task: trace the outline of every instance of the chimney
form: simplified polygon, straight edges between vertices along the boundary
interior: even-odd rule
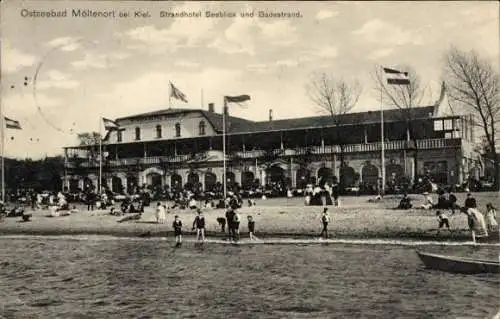
[[[214,107],[214,103],[209,103],[208,106],[208,112],[214,113],[215,112]]]
[[[271,108],[269,111],[269,121],[272,121],[273,119],[273,111]]]

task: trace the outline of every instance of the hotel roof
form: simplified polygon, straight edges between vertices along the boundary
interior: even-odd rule
[[[322,115],[320,116],[276,120],[258,121],[254,121],[232,116],[227,117],[226,122],[228,129],[228,133],[243,133],[262,132],[274,130],[309,129],[325,127],[334,125],[337,118],[330,115]],[[165,109],[162,110],[138,114],[116,119],[117,122],[128,120],[139,120],[144,118],[171,115],[173,116],[181,114],[192,113],[201,113],[219,134],[223,129],[223,119],[222,114],[200,109]],[[390,122],[401,121],[408,117],[413,120],[429,118],[433,116],[435,110],[435,106],[426,106],[424,107],[416,107],[408,110],[409,113],[399,109],[394,109],[384,110],[384,122]],[[339,122],[342,125],[350,125],[361,124],[380,123],[380,111],[366,111],[368,112],[348,113],[343,115]]]

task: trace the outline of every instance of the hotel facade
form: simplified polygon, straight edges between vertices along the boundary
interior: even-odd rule
[[[226,175],[223,169],[223,110],[216,112],[214,104],[209,104],[207,109],[168,109],[119,118],[115,120],[120,130],[108,132],[103,141],[102,184],[116,193],[131,192],[139,186],[164,187],[175,189],[196,187],[205,191],[211,191],[226,178],[229,189],[236,184],[245,189],[278,184],[286,188],[303,188],[310,183],[317,183],[338,178],[344,186],[379,185],[382,171],[381,115],[380,111],[344,114],[337,122],[330,116],[317,116],[304,118],[276,120],[272,118],[272,110],[269,110],[269,120],[257,122],[226,115]],[[471,115],[446,115],[444,111],[445,92],[444,84],[439,99],[432,105],[412,108],[409,112],[397,109],[384,110],[384,138],[386,183],[395,182],[405,178],[411,183],[420,177],[427,176],[438,184],[447,185],[461,184],[469,177],[480,178],[484,169],[479,156],[474,151],[474,138]],[[65,148],[65,167],[64,188],[69,191],[84,189],[91,185],[98,187],[99,179],[99,145],[82,145]],[[409,120],[412,139],[408,139]]]

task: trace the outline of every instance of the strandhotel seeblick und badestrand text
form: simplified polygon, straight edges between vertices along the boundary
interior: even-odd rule
[[[344,114],[341,121],[334,121],[331,116],[319,116],[291,119],[273,119],[269,109],[269,120],[256,122],[228,115],[226,119],[226,179],[228,187],[237,184],[246,190],[253,187],[279,184],[286,188],[303,188],[308,184],[340,178],[345,187],[360,185],[379,185],[381,178],[381,120],[380,111]],[[196,185],[204,191],[210,191],[223,180],[223,125],[222,106],[218,112],[215,105],[210,103],[207,109],[188,109],[172,108],[114,119],[120,129],[108,132],[103,141],[102,184],[115,192],[127,192],[139,186],[168,187],[172,189]],[[480,177],[482,166],[473,150],[474,139],[470,115],[447,115],[444,110],[445,90],[443,85],[440,97],[433,105],[416,107],[404,116],[404,111],[396,109],[384,110],[385,183],[407,177],[410,183],[420,176],[428,176],[436,183],[444,185],[460,184],[469,177]],[[63,186],[70,191],[86,188],[89,184],[98,187],[99,172],[98,145],[65,147],[66,169]],[[411,120],[412,137],[408,139],[408,120]]]

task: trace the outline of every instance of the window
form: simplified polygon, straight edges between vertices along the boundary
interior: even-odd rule
[[[438,120],[434,121],[434,130],[437,131],[442,131],[443,129],[443,121],[441,120]]]
[[[202,136],[200,135],[204,135],[206,134],[205,129],[205,121],[201,120],[203,121],[200,121],[199,126],[199,135]]]
[[[141,138],[141,131],[139,127],[136,127],[135,130],[135,140],[140,140]]]
[[[444,130],[453,130],[453,123],[451,119],[446,119],[448,120],[444,120]]]
[[[117,142],[122,142],[123,136],[123,132],[122,130],[118,130],[117,133]]]
[[[177,137],[181,137],[181,127],[180,123],[176,123],[175,126],[175,136]]]
[[[162,138],[162,129],[161,125],[157,125],[156,128],[156,138]]]

